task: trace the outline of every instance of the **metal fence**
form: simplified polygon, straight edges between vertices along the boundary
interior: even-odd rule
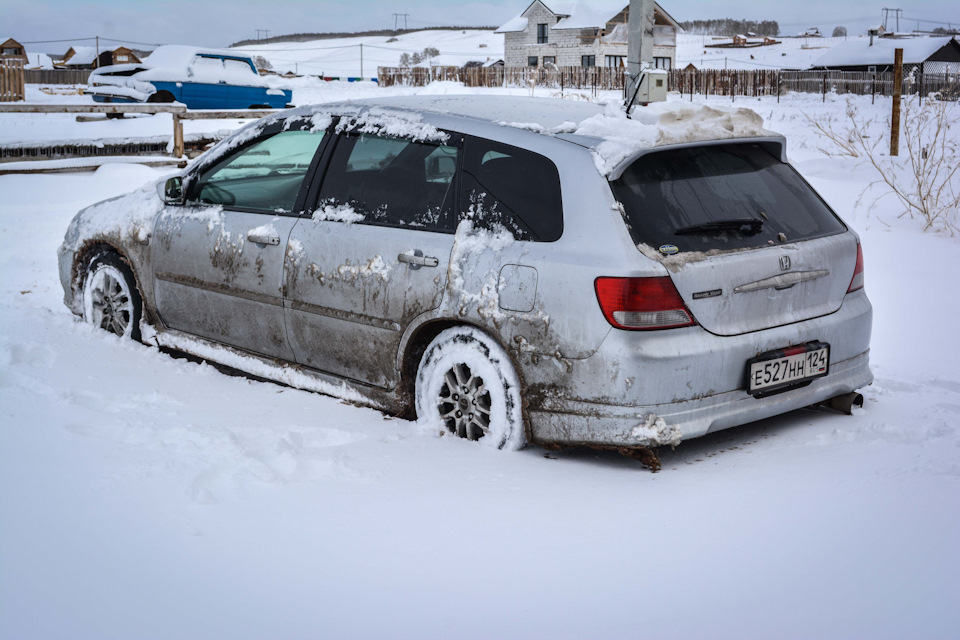
[[[702,70],[671,70],[668,77],[668,90],[680,92],[685,95],[747,96],[780,95],[788,92],[819,93],[824,96],[828,93],[890,96],[893,92],[893,72],[868,72],[706,69]],[[379,67],[378,73],[379,86],[423,86],[435,81],[449,81],[460,82],[469,87],[526,87],[535,86],[559,89],[624,90],[624,68],[584,67],[493,67],[487,68],[431,67],[401,68]],[[955,73],[924,73],[921,65],[904,65],[902,93],[926,95],[936,92],[955,96],[960,90],[960,76]]]
[[[18,59],[0,59],[0,102],[11,102],[24,100],[25,96],[23,61]]]

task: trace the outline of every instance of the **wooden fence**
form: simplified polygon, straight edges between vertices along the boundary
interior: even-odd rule
[[[0,102],[10,102],[21,101],[25,99],[24,73],[22,60],[14,59],[0,59]]]
[[[668,77],[668,90],[680,92],[684,95],[748,96],[779,95],[789,92],[820,93],[824,96],[828,93],[890,96],[893,92],[893,72],[880,73],[827,71],[735,70],[671,70]],[[379,67],[378,80],[380,86],[423,86],[435,81],[451,81],[463,83],[466,87],[524,87],[535,86],[559,89],[624,90],[624,70],[620,68],[590,67],[557,67],[548,69],[533,67],[499,67],[481,68],[437,67],[397,68]],[[905,66],[902,93],[926,95],[933,92],[955,96],[960,90],[960,78],[956,73],[923,74],[922,68]]]
[[[86,84],[92,70],[62,69],[29,69],[24,71],[25,82],[32,84]]]

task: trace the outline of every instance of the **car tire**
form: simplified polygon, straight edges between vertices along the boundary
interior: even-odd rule
[[[104,252],[96,255],[90,262],[85,275],[82,292],[83,296],[83,316],[85,321],[121,337],[140,340],[140,322],[142,311],[142,298],[136,286],[136,281],[132,271],[115,252]]]
[[[157,92],[150,95],[147,100],[148,103],[171,103],[175,101],[175,96],[167,90],[162,90]]]
[[[441,427],[447,432],[501,449],[514,450],[522,448],[526,442],[522,412],[522,402],[520,382],[509,356],[503,348],[488,335],[473,327],[460,326],[447,329],[438,334],[426,348],[419,364],[415,385],[415,401],[418,418],[428,424]]]

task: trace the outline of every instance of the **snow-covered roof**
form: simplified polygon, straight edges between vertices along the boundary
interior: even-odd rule
[[[526,30],[528,23],[528,19],[522,16],[522,14],[516,16],[505,23],[494,32],[499,33],[520,32]]]
[[[43,53],[31,52],[25,52],[28,60],[26,68],[30,69],[34,69],[38,68],[43,69],[53,69],[53,61],[49,55]]]
[[[596,167],[601,174],[616,177],[624,164],[653,148],[670,145],[742,138],[779,138],[776,134],[763,128],[762,118],[750,109],[680,103],[658,103],[634,110],[632,119],[628,119],[617,101],[602,105],[551,99],[493,95],[446,95],[390,97],[313,105],[298,110],[313,117],[329,114],[357,113],[364,110],[376,110],[379,117],[411,123],[421,123],[435,131],[444,129],[449,123],[438,120],[431,122],[423,115],[434,114],[438,117],[465,117],[475,122],[479,133],[489,126],[508,127],[558,138],[591,150]],[[259,121],[265,125],[270,119]]]
[[[551,28],[560,29],[603,28],[606,24],[626,7],[630,4],[622,0],[592,0],[588,2],[582,1],[574,3],[573,8],[567,17],[560,20]]]
[[[91,64],[97,59],[97,51],[95,47],[83,46],[72,47],[74,53],[70,58],[65,60],[65,63],[69,65],[78,65]]]
[[[518,32],[526,29],[528,25],[528,19],[524,16],[537,1],[545,7],[555,15],[562,18],[550,29],[567,29],[604,28],[609,21],[622,11],[629,6],[629,0],[581,0],[569,1],[535,0],[519,14],[497,29],[496,33]],[[671,26],[680,27],[677,22],[655,2],[655,9]]]
[[[903,48],[903,62],[907,64],[920,64],[955,38],[949,37],[922,37],[908,39],[874,39],[872,47],[868,41],[861,40],[842,42],[831,49],[813,63],[813,67],[827,67],[893,64],[895,48]]]

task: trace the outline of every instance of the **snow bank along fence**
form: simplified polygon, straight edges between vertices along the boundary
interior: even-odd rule
[[[185,146],[182,120],[228,119],[257,119],[276,112],[271,109],[222,110],[212,111],[190,111],[184,105],[164,103],[132,104],[116,104],[77,105],[73,104],[23,104],[0,105],[0,113],[48,113],[55,114],[78,113],[100,113],[111,114],[144,113],[148,114],[171,113],[173,122],[172,158],[184,158]],[[116,144],[105,142],[69,144],[60,143],[30,146],[18,145],[10,147],[0,147],[0,162],[34,159],[43,160],[56,158],[85,157],[97,155],[141,155],[147,153],[166,152],[171,146],[169,141],[157,142],[153,141],[124,140]]]
[[[685,95],[749,96],[778,95],[789,92],[854,94],[891,96],[893,92],[894,72],[804,71],[780,70],[736,70],[704,69],[700,70],[673,70],[669,72],[668,90],[680,92]],[[592,67],[470,67],[421,67],[405,68],[379,67],[378,72],[379,85],[386,87],[395,85],[422,86],[435,81],[449,81],[460,82],[469,87],[538,86],[561,89],[624,90],[624,70],[620,68]],[[960,75],[947,73],[924,73],[921,65],[904,65],[902,93],[926,95],[934,92],[955,96],[960,90]]]
[[[12,102],[24,100],[25,96],[25,85],[23,61],[18,59],[0,59],[0,102]]]

